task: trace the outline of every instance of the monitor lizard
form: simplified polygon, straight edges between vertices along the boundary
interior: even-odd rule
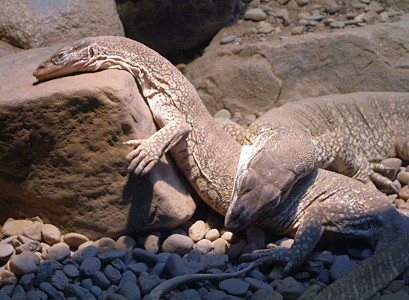
[[[156,52],[137,42],[121,37],[92,37],[76,41],[71,45],[60,50],[38,66],[33,75],[39,80],[47,80],[80,72],[91,72],[106,69],[122,69],[131,73],[135,78],[143,95],[146,99],[154,117],[161,129],[149,138],[145,140],[133,140],[125,143],[136,147],[127,157],[130,162],[129,171],[141,175],[146,174],[164,153],[170,150],[178,166],[204,201],[215,210],[224,215],[229,207],[233,187],[241,152],[241,146],[228,135],[212,118],[201,101],[195,89],[183,75],[165,59]],[[401,97],[409,97],[402,93]]]

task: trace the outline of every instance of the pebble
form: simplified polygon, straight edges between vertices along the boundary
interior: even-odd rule
[[[222,300],[226,299],[227,295],[225,292],[217,290],[213,290],[209,292],[202,297],[203,300]]]
[[[111,251],[105,252],[99,255],[98,256],[102,263],[109,263],[114,260],[118,259],[122,259],[126,256],[126,252],[123,250],[115,250]]]
[[[362,19],[365,23],[369,23],[370,24],[375,22],[378,17],[378,14],[377,13],[373,11],[370,11],[366,13],[365,14]]]
[[[222,290],[226,291],[227,293],[232,295],[241,296],[245,295],[248,290],[249,286],[249,283],[240,279],[236,278],[229,278],[231,279],[226,279],[219,282],[218,287]]]
[[[9,218],[4,224],[2,228],[2,231],[5,236],[12,236],[23,235],[25,229],[29,227],[33,224],[33,221],[29,220],[15,220],[11,218]]]
[[[265,234],[264,230],[259,227],[255,226],[251,226],[247,229],[246,234],[248,243],[254,243],[259,248],[264,248],[266,244],[266,241]]]
[[[55,226],[51,224],[45,224],[42,226],[41,233],[43,238],[46,243],[52,246],[53,245],[61,241],[61,233],[59,229]]]
[[[301,6],[305,6],[305,5],[309,4],[309,0],[296,0],[297,5]]]
[[[54,273],[58,270],[62,270],[63,268],[62,264],[56,261],[52,260],[48,260],[41,263],[38,268],[37,278],[39,282],[46,282],[44,281],[50,282]]]
[[[190,237],[179,234],[172,234],[163,242],[162,247],[162,251],[168,253],[174,253],[178,254],[182,256],[190,252],[194,248],[194,244],[193,241]]]
[[[154,265],[158,262],[158,258],[156,254],[149,251],[138,248],[134,248],[136,249],[133,249],[132,253],[135,259],[145,262],[149,265],[153,266]]]
[[[151,234],[147,236],[145,240],[144,245],[145,250],[146,250],[155,254],[159,252],[160,245],[159,240],[161,235],[160,232],[156,232],[158,233]]]
[[[206,254],[211,252],[214,248],[214,247],[211,241],[207,239],[202,239],[195,244],[194,248],[198,250],[203,254]]]
[[[249,289],[253,291],[256,291],[260,289],[269,290],[273,290],[272,286],[271,286],[267,283],[261,280],[249,277],[247,277],[244,279],[249,285]]]
[[[283,8],[276,11],[276,15],[277,17],[282,19],[283,21],[283,25],[286,26],[290,25],[291,22],[288,10]]]
[[[12,254],[13,255],[14,253],[14,248],[12,245],[8,244],[0,243],[0,261],[8,261]]]
[[[9,261],[9,263],[10,271],[17,275],[21,276],[23,275],[37,272],[39,263],[40,263],[40,260],[38,256],[31,252],[24,252],[22,253],[14,256],[13,255]]]
[[[274,27],[269,23],[262,21],[258,23],[257,28],[257,32],[261,34],[268,34],[274,31]]]
[[[169,258],[166,263],[166,268],[171,277],[175,277],[180,275],[184,275],[194,273],[189,268],[185,262],[180,256],[176,254],[172,254]]]
[[[264,21],[267,17],[267,15],[262,9],[258,8],[251,8],[246,11],[243,16],[244,20],[249,20],[258,22],[260,21]]]
[[[276,292],[276,291],[260,289],[261,290],[257,290],[251,297],[250,300],[266,300],[264,299],[273,300],[283,300],[283,299],[282,295]]]
[[[118,285],[120,281],[121,277],[121,275],[120,271],[115,268],[111,265],[107,265],[104,270],[104,274],[109,280],[112,284]]]
[[[57,270],[53,275],[51,279],[51,283],[56,289],[60,290],[64,290],[69,284],[69,280],[68,278],[63,271],[59,270]]]
[[[97,271],[99,271],[101,268],[101,261],[96,257],[89,257],[84,259],[80,266],[80,272],[85,275],[88,276],[90,276]]]
[[[219,238],[212,242],[213,246],[213,253],[216,254],[226,254],[228,248],[228,244],[227,241],[221,238]]]
[[[70,278],[75,278],[79,276],[80,275],[80,271],[79,270],[76,266],[72,265],[65,265],[63,268],[64,273]]]
[[[48,295],[51,299],[60,300],[64,299],[64,297],[48,282],[41,282],[39,286],[42,291]]]
[[[397,177],[398,181],[405,185],[408,185],[409,183],[409,172],[403,170],[398,173],[396,179]]]
[[[342,255],[335,257],[332,265],[330,269],[330,276],[333,281],[341,277],[346,273],[358,264],[352,261],[351,261],[348,255]]]
[[[328,25],[332,28],[343,28],[345,27],[345,23],[341,21],[336,21],[332,22]]]
[[[295,299],[297,299],[304,291],[302,284],[295,280],[292,276],[289,276],[281,280],[280,279],[275,282],[275,289],[278,293],[282,294],[284,298]]]
[[[230,35],[223,37],[220,39],[220,43],[221,45],[231,43],[235,41],[236,40],[236,36],[234,35]]]
[[[305,27],[303,26],[296,26],[292,28],[291,33],[293,35],[300,35],[304,33],[305,29]]]
[[[189,227],[188,232],[189,237],[196,243],[197,242],[202,239],[205,235],[210,229],[208,225],[203,221],[202,220],[198,220]],[[229,111],[225,109],[223,109],[219,111],[214,115],[214,118],[226,118],[230,119],[231,115]]]
[[[218,230],[216,229],[212,229],[208,231],[205,235],[205,239],[209,240],[210,241],[214,241],[220,237],[220,234]]]
[[[229,231],[227,231],[223,233],[221,237],[221,238],[225,240],[229,243],[231,242],[233,237],[233,233]]]
[[[24,290],[30,290],[34,289],[34,281],[36,277],[34,273],[29,274],[23,275],[19,281],[19,285],[21,285],[22,286]]]
[[[409,200],[409,186],[407,185],[402,188],[401,188],[399,193],[399,197],[404,200]]]
[[[91,245],[77,250],[71,257],[71,259],[80,264],[81,264],[84,259],[90,257],[94,257],[98,254],[98,250],[95,246]]]
[[[111,251],[116,250],[116,242],[112,239],[108,237],[104,237],[94,242],[94,244],[97,248],[98,250],[98,254],[102,254],[102,253]]]
[[[63,235],[62,239],[69,247],[77,249],[80,245],[90,240],[84,235],[77,233],[69,233],[64,235]]]
[[[28,227],[26,227],[23,231],[23,235],[33,240],[37,241],[41,241],[42,239],[42,232],[43,222],[38,221],[34,221],[32,225]]]
[[[128,235],[124,235],[124,236],[119,237],[115,243],[115,248],[118,250],[122,250],[127,252],[131,252],[134,247],[136,246],[136,242],[132,237]]]
[[[137,263],[135,264],[127,265],[126,270],[129,270],[136,274],[138,276],[140,276],[141,273],[146,272],[147,272],[149,268],[147,264],[145,263]]]
[[[116,292],[120,295],[124,296],[126,299],[131,300],[137,300],[141,299],[141,293],[140,289],[136,283],[132,282],[126,282],[126,283],[122,285],[122,287]]]
[[[110,282],[106,276],[100,271],[97,271],[92,274],[92,280],[94,284],[98,286],[102,289],[106,289],[110,286]]]
[[[210,255],[205,255],[201,256],[200,262],[202,263],[205,269],[210,269],[214,268],[221,269],[225,269],[228,263],[228,256],[226,255],[212,254],[208,254]]]
[[[145,275],[141,275],[138,279],[138,284],[143,295],[147,294],[153,290],[156,286],[160,284],[161,281],[159,277],[155,275],[143,274]]]
[[[64,243],[57,243],[47,249],[45,254],[42,255],[43,260],[44,259],[60,261],[60,262],[64,260],[69,257],[70,257],[71,253],[68,245]]]

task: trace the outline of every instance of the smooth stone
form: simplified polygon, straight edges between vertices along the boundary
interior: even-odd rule
[[[23,235],[27,237],[36,241],[41,241],[42,239],[42,228],[44,224],[43,225],[42,221],[34,221],[32,225],[28,227],[23,230]]]
[[[126,299],[131,300],[137,300],[141,299],[141,294],[140,289],[136,283],[132,282],[127,282],[122,285],[122,287],[116,292],[119,294],[125,297]]]
[[[199,250],[202,254],[206,254],[211,252],[214,248],[212,242],[206,239],[203,239],[199,241],[194,245],[195,249]]]
[[[220,43],[221,45],[231,43],[235,41],[236,40],[236,36],[234,35],[230,35],[223,37],[220,39]],[[216,114],[215,117],[216,119]]]
[[[139,260],[145,262],[149,265],[153,266],[154,265],[158,262],[158,258],[156,254],[146,250],[138,248],[134,248],[132,252],[133,255],[136,260]]]
[[[67,258],[69,258],[71,254],[70,249],[68,245],[64,243],[57,243],[47,249],[45,254],[41,255],[43,259],[54,260],[61,262]]]
[[[51,246],[61,241],[61,233],[59,229],[55,226],[51,224],[44,224],[42,227],[42,231],[41,231],[44,241]]]
[[[274,27],[269,23],[262,21],[258,23],[257,29],[258,33],[263,34],[268,34],[274,31]]]
[[[349,256],[347,255],[340,255],[336,257],[335,257],[332,265],[330,268],[330,274],[331,278],[333,281],[341,277],[357,265],[357,263],[350,260]]]
[[[345,27],[345,23],[341,21],[336,21],[332,22],[328,25],[332,28],[343,28]]]
[[[262,9],[258,8],[251,8],[246,11],[243,16],[244,20],[249,20],[258,22],[259,21],[264,21],[267,17],[267,15]]]
[[[212,254],[208,254],[210,255],[204,255],[202,256],[200,261],[204,266],[205,269],[210,269],[214,268],[221,269],[225,269],[228,263],[228,256],[226,255]]]
[[[21,245],[15,248],[16,253],[19,254],[26,251],[31,252],[38,252],[42,250],[43,250],[43,248],[40,242],[32,240],[31,240],[27,242],[26,241]]]
[[[262,289],[255,291],[253,295],[251,296],[250,300],[283,300],[283,296],[277,292],[272,290],[267,290]]]
[[[208,231],[205,235],[205,239],[212,241],[213,241],[220,237],[220,234],[218,230],[216,229],[212,229]]]
[[[398,181],[405,185],[408,185],[409,183],[409,172],[404,171],[400,171],[397,176]]]
[[[225,240],[229,243],[231,242],[233,237],[233,233],[229,231],[224,232],[221,236],[221,238]]]
[[[9,260],[9,264],[10,270],[11,271],[15,274],[21,276],[28,274],[37,272],[38,268],[38,264],[40,263],[40,260],[38,256],[31,252],[24,252],[22,253],[14,256]]]
[[[120,281],[121,277],[121,273],[115,268],[111,265],[107,265],[104,270],[104,274],[109,280],[112,284],[118,285]]]
[[[56,270],[51,279],[51,284],[57,289],[62,291],[63,290],[69,285],[69,280],[68,278],[63,271],[59,270]]]
[[[58,292],[58,290],[53,287],[49,282],[41,282],[39,286],[41,290],[47,294],[51,299],[60,300],[66,299]]]
[[[121,259],[116,259],[112,261],[111,260],[111,265],[122,273],[125,269],[126,265],[124,263]]]
[[[409,186],[407,185],[402,188],[401,188],[399,193],[399,197],[404,200],[409,200]]]
[[[96,257],[89,257],[84,259],[80,266],[80,272],[86,275],[86,276],[90,276],[101,269],[101,264],[102,266],[100,259]]]
[[[102,263],[108,263],[116,259],[122,259],[126,256],[126,252],[123,250],[115,250],[111,251],[105,252],[99,255],[98,256]]]
[[[99,271],[97,271],[92,274],[92,280],[94,284],[98,286],[102,289],[106,289],[110,286],[110,282],[108,278],[101,272]]]
[[[86,289],[78,285],[74,284],[70,284],[65,288],[64,292],[66,296],[71,296],[76,298],[77,299],[84,300],[93,299],[95,298],[91,296],[93,295]]]
[[[259,289],[269,290],[273,290],[272,286],[271,286],[267,283],[261,280],[249,277],[247,277],[244,279],[249,285],[249,289],[253,291],[257,291]]]
[[[227,296],[227,294],[225,292],[217,290],[213,290],[209,292],[202,297],[203,300],[224,300]]]
[[[101,253],[112,251],[116,249],[116,243],[112,238],[106,237],[104,237],[94,242],[94,244],[97,248],[98,250],[98,254],[103,254]]]
[[[4,224],[1,230],[5,236],[23,235],[25,229],[29,227],[33,224],[33,221],[29,220],[15,220],[11,218],[9,218]]]
[[[132,264],[127,266],[126,269],[131,271],[138,276],[140,276],[141,273],[146,272],[147,272],[149,268],[147,264],[142,262],[140,263]]]
[[[145,240],[144,245],[144,249],[148,251],[156,254],[159,250],[160,246],[160,242],[159,240],[161,235],[160,232],[156,232],[158,233],[148,235]]]
[[[194,246],[194,242],[193,241],[190,237],[179,234],[172,234],[163,242],[162,247],[162,251],[168,253],[174,253],[178,254],[182,256],[188,253],[192,250]]]
[[[172,254],[169,258],[166,263],[166,268],[171,277],[174,277],[193,273],[191,269],[189,268],[185,262],[180,256],[176,254]]]
[[[22,286],[24,290],[28,291],[34,289],[34,285],[35,279],[36,277],[34,273],[29,274],[24,275],[20,278],[19,285],[21,285]]]
[[[63,241],[71,247],[76,249],[82,244],[90,240],[84,235],[77,233],[69,233],[64,235],[63,236]]]
[[[50,282],[54,273],[58,270],[62,270],[63,268],[62,264],[56,261],[52,260],[47,260],[40,264],[39,268],[38,266],[38,270],[37,277],[39,282],[43,282],[47,281]]]
[[[132,237],[128,235],[124,235],[124,236],[119,237],[115,243],[115,246],[117,250],[122,250],[127,252],[131,252],[134,247],[136,246],[136,242]]]
[[[72,265],[65,265],[63,268],[64,273],[70,278],[75,278],[79,276],[80,275],[80,271],[79,270],[76,266]]]
[[[290,276],[281,280],[277,280],[277,284],[275,288],[275,289],[278,293],[282,294],[284,298],[295,299],[297,299],[304,291],[303,285],[299,282],[294,279],[294,278]]]
[[[305,27],[303,26],[296,26],[292,28],[291,33],[293,35],[300,35],[304,33],[305,29]]]
[[[141,275],[138,279],[138,284],[142,293],[143,294],[147,294],[151,292],[156,286],[160,284],[161,280],[158,276],[145,274],[146,275]]]
[[[219,238],[212,242],[214,248],[213,249],[213,253],[216,254],[226,254],[228,248],[228,244],[227,241],[221,238]]]
[[[124,272],[123,271],[119,285],[120,288],[125,284],[129,282],[136,283],[137,283],[137,278],[135,274],[131,271],[128,270]]]
[[[12,245],[8,244],[4,244],[0,243],[0,260],[3,261],[8,261],[12,254],[13,255],[14,253],[14,247]]]
[[[89,257],[93,257],[97,256],[98,252],[98,250],[95,246],[92,245],[79,249],[71,256],[72,260],[73,260],[78,263],[81,264],[84,259]]]
[[[188,232],[189,237],[194,241],[192,242],[197,242],[202,239],[205,235],[210,229],[208,225],[203,221],[202,220],[198,220],[189,227]],[[213,118],[217,118],[221,117],[218,115],[222,115],[224,117],[228,114],[231,118],[231,113],[227,110],[221,110],[213,116],[215,117]]]
[[[249,283],[240,279],[234,278],[229,278],[231,279],[226,279],[219,282],[218,287],[222,290],[226,291],[227,293],[232,295],[241,296],[245,295],[248,290],[249,286]]]

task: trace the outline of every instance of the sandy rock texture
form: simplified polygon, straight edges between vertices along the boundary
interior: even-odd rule
[[[279,34],[262,35],[252,35],[249,31],[249,26],[256,27],[248,22],[222,29],[213,40],[202,56],[186,66],[185,75],[194,85],[211,113],[226,107],[230,112],[264,112],[273,107],[281,105],[285,102],[315,96],[362,91],[384,91],[407,92],[409,86],[408,51],[403,45],[409,42],[409,18],[406,14],[399,22],[368,25],[362,28],[351,28],[330,32],[318,32],[295,36],[285,36],[281,38]],[[224,44],[221,39],[233,35],[235,42]]]
[[[66,230],[82,233],[94,239],[102,235],[116,237],[127,231],[170,228],[177,226],[191,217],[196,207],[188,191],[188,186],[176,169],[170,155],[163,158],[149,175],[140,179],[129,175],[124,157],[131,149],[121,142],[131,139],[148,137],[156,131],[149,109],[140,94],[132,76],[126,72],[114,70],[66,77],[37,84],[32,74],[37,65],[55,51],[56,47],[25,51],[0,58],[1,69],[0,74],[0,222],[10,216],[21,218],[37,215],[46,221]]]
[[[125,28],[126,36],[139,41],[166,56],[173,56],[178,52],[182,50],[189,50],[208,40],[227,24],[232,20],[236,3],[237,4],[242,2],[239,0],[220,0],[216,1],[206,0],[199,1],[189,0],[180,0],[176,1],[168,0],[117,0],[118,12]]]
[[[20,48],[26,49],[49,46],[65,41],[74,40],[88,36],[109,35],[124,35],[123,27],[117,12],[114,0],[84,0],[80,1],[76,0],[17,0],[13,1],[0,1],[0,39],[13,45]]]

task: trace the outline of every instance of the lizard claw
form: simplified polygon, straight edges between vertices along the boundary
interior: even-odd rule
[[[388,185],[394,192],[394,193],[399,194],[399,190],[393,182],[389,182]]]
[[[144,140],[130,140],[123,143],[124,145],[128,145],[135,146],[134,150],[129,153],[125,158],[129,163],[128,172],[132,172],[138,176],[142,176],[148,173],[158,161],[162,153],[156,153],[155,149],[157,149],[156,145],[154,140],[146,139]]]

